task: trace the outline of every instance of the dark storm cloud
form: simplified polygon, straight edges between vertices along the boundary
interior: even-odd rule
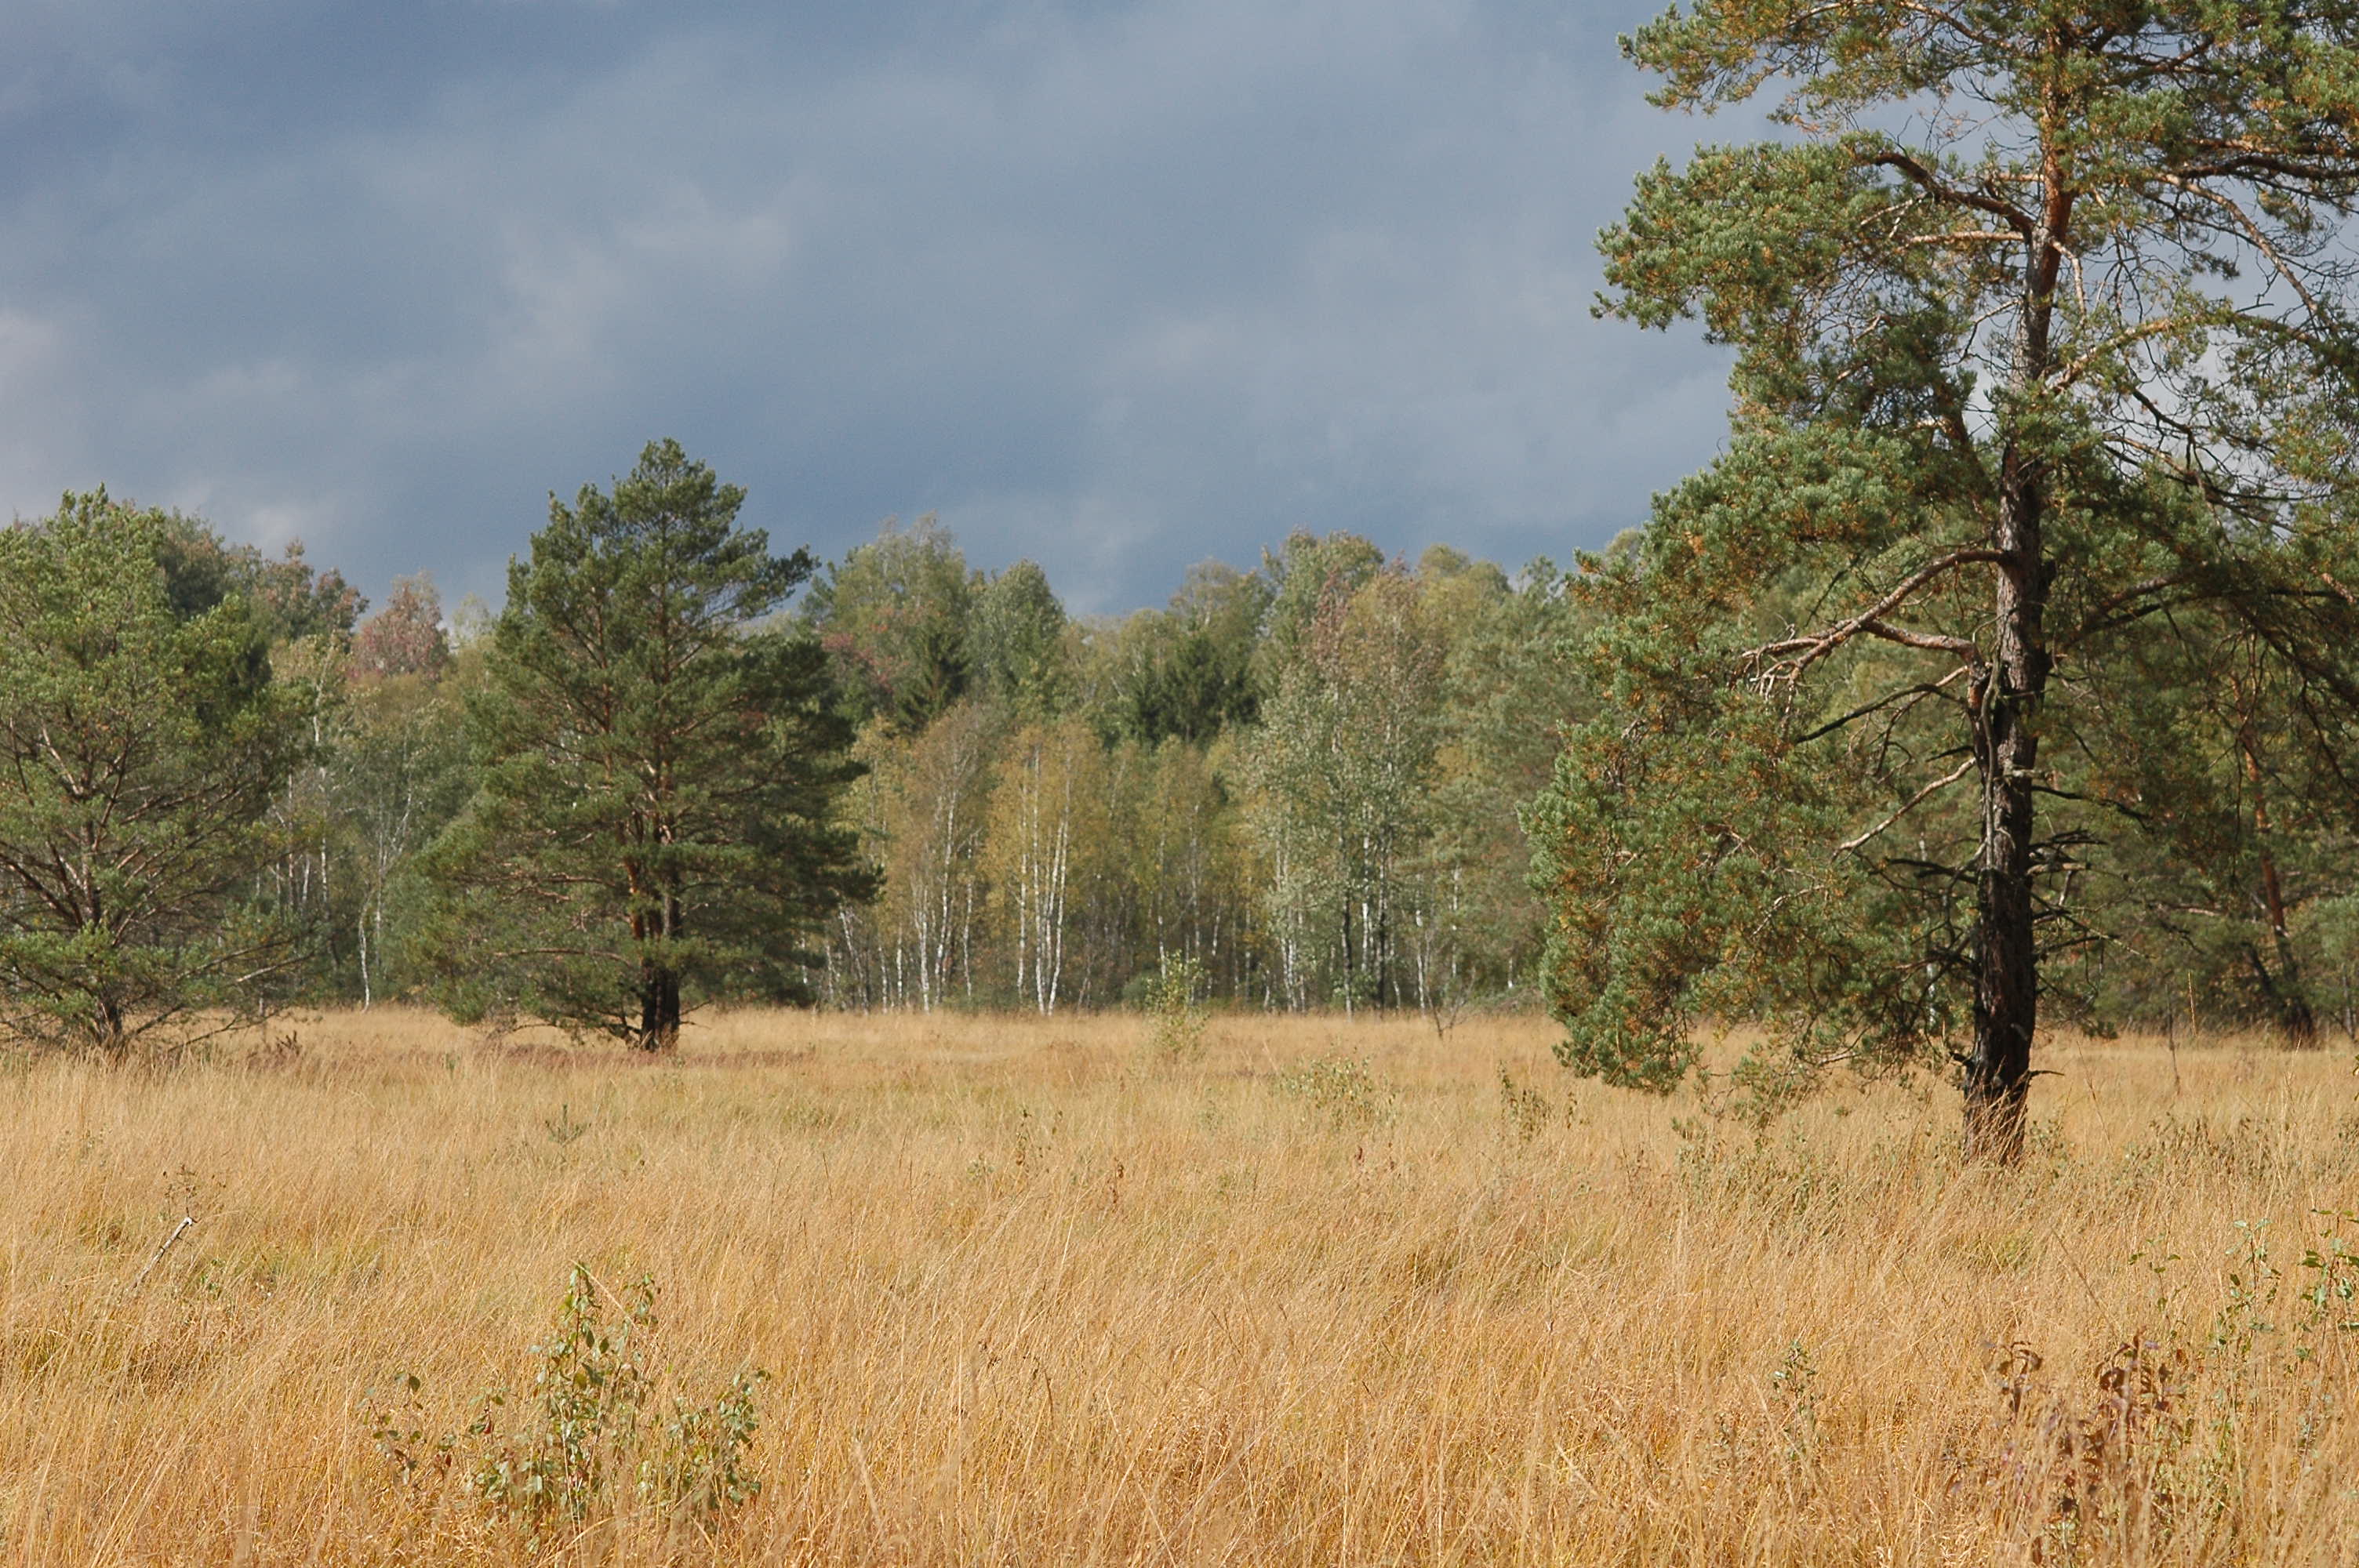
[[[28,515],[84,483],[201,510],[229,533],[272,544],[296,534],[371,588],[416,567],[496,600],[501,565],[539,522],[547,495],[626,468],[643,439],[671,433],[753,492],[748,517],[832,555],[869,534],[879,516],[936,509],[983,564],[1035,555],[1080,607],[1159,600],[1194,558],[1245,560],[1294,526],[1356,528],[1406,552],[1440,538],[1509,561],[1602,543],[1720,438],[1720,362],[1693,342],[1590,320],[1593,231],[1620,207],[1632,172],[1697,129],[1646,108],[1612,38],[1652,8],[1442,0],[1169,0],[1142,5],[598,5],[586,0],[458,0],[395,7],[265,0],[18,4],[0,87],[0,500]]]

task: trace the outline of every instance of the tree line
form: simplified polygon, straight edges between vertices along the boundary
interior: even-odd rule
[[[1439,547],[1410,566],[1352,534],[1292,536],[1250,570],[1209,562],[1193,569],[1166,606],[1114,619],[1070,617],[1036,563],[976,572],[946,529],[924,518],[853,550],[818,581],[797,616],[835,664],[864,773],[848,794],[849,816],[884,874],[878,899],[839,910],[821,980],[830,1001],[847,1006],[1104,1006],[1135,1000],[1169,969],[1197,977],[1209,996],[1248,1008],[1456,1011],[1530,995],[1545,935],[1517,813],[1546,779],[1561,728],[1581,711],[1569,644],[1582,612],[1548,561],[1514,572]]]
[[[553,506],[498,611],[453,618],[414,579],[371,618],[335,573],[225,546],[200,523],[82,495],[0,540],[0,1010],[16,1033],[117,1049],[242,999],[429,996],[462,1017],[537,1016],[663,1048],[700,1000],[818,1000],[846,1007],[1098,1007],[1176,985],[1249,1008],[1457,1011],[1538,998],[1564,1023],[1567,1065],[1660,1091],[1703,1073],[1714,1027],[1759,1026],[1734,1087],[1772,1110],[1829,1066],[1954,1068],[1975,1150],[2018,1153],[2042,1024],[2257,1024],[2299,1045],[2359,1025],[2359,5],[1697,0],[1624,40],[1665,107],[1709,110],[1771,92],[1775,137],[1657,164],[1605,233],[1600,314],[1658,330],[1692,319],[1734,354],[1728,441],[1609,551],[1514,572],[1439,547],[1410,564],[1349,533],[1292,535],[1251,568],[1198,567],[1162,609],[1073,618],[1035,563],[978,573],[934,521],[896,526],[826,567],[736,524],[743,494],[663,442],[627,478]]]
[[[1875,715],[1875,748],[1842,750],[1799,806],[1747,770],[1792,767],[1730,716],[1757,687],[1694,679],[1655,646],[1664,616],[1726,616],[1731,628],[1801,624],[1826,591],[1805,574],[1746,584],[1752,606],[1734,614],[1653,536],[1635,534],[1571,574],[1538,560],[1515,572],[1437,546],[1410,565],[1355,535],[1293,535],[1249,568],[1201,564],[1162,607],[1111,618],[1070,615],[1037,563],[979,571],[935,519],[896,524],[825,566],[738,524],[745,495],[668,442],[610,487],[553,503],[499,610],[445,610],[429,579],[404,579],[373,612],[336,571],[225,544],[201,522],[89,494],[0,535],[0,705],[9,774],[0,806],[0,1004],[17,1036],[116,1052],[266,1007],[423,999],[464,1020],[542,1019],[662,1050],[706,1001],[819,1002],[840,1008],[1107,1008],[1173,980],[1237,1008],[1418,1011],[1445,1024],[1469,1008],[1556,1004],[1586,1041],[1566,974],[1602,974],[1632,1008],[1651,974],[1726,1019],[1776,1020],[1778,992],[1713,991],[1734,847],[1806,847],[1793,817],[1845,824],[1909,781],[1927,743],[1902,723],[1932,685],[1874,665],[1831,699]],[[2145,647],[2092,722],[2109,726],[2068,794],[2134,792],[2140,831],[2084,834],[2064,965],[2090,1022],[2263,1023],[2299,1042],[2354,1027],[2359,909],[2335,765],[2249,634],[2200,627]],[[1923,830],[1900,873],[1861,860],[1832,946],[1798,947],[1920,1034],[1951,1025],[1921,955],[1891,901],[1954,886]],[[1631,704],[1684,691],[1709,755],[1631,776],[1650,732]],[[1580,830],[1648,874],[1569,895],[1561,846]],[[1825,1008],[1804,1052],[1842,1050],[1842,1013]]]
[[[702,1000],[810,1000],[818,933],[839,903],[870,896],[875,880],[836,808],[856,769],[823,653],[777,613],[814,567],[736,522],[744,494],[665,441],[613,486],[560,502],[511,571],[506,606],[447,623],[430,580],[404,579],[375,615],[338,573],[225,543],[201,521],[90,494],[67,496],[54,515],[0,531],[0,615],[15,631],[0,659],[0,1020],[17,1041],[123,1055],[151,1038],[179,1044],[277,1006],[417,995],[464,1020],[534,1018],[663,1050]]]
[[[1456,1011],[1530,995],[1545,938],[1516,814],[1543,780],[1577,698],[1568,640],[1582,613],[1549,562],[1515,573],[1437,548],[1412,568],[1356,535],[1294,536],[1249,571],[1205,563],[1164,608],[1111,619],[1070,616],[1038,564],[979,572],[936,521],[897,525],[825,567],[738,524],[744,494],[666,441],[610,486],[559,502],[512,570],[505,606],[444,609],[430,579],[403,579],[374,612],[334,570],[227,544],[201,521],[89,493],[0,534],[0,610],[16,628],[0,680],[10,771],[0,805],[0,1003],[16,1037],[116,1053],[274,1007],[419,998],[467,1020],[539,1019],[661,1050],[702,1002],[819,1001],[841,1007],[1110,1007],[1168,981],[1245,1007]]]

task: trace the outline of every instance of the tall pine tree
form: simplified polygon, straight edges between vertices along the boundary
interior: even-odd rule
[[[508,600],[486,649],[486,685],[468,715],[484,776],[473,803],[426,857],[441,895],[424,938],[447,1002],[462,1018],[506,1010],[575,1030],[603,1031],[652,1052],[674,1046],[684,1014],[701,999],[805,1000],[812,934],[843,900],[865,896],[872,885],[850,836],[834,826],[834,799],[856,773],[817,643],[766,621],[812,569],[807,551],[773,557],[764,532],[736,524],[745,494],[668,441],[651,444],[610,494],[585,486],[571,506],[556,499],[527,560],[511,563]]]
[[[2148,806],[2084,737],[2127,640],[2232,629],[2297,696],[2287,705],[2328,749],[2346,741],[2359,686],[2346,654],[2359,628],[2349,508],[2359,353],[2345,226],[2359,203],[2359,5],[1918,4],[1911,0],[1704,0],[1625,41],[1665,105],[1710,109],[1779,87],[1777,140],[1712,148],[1644,175],[1625,221],[1604,233],[1609,312],[1653,328],[1694,316],[1735,352],[1734,433],[1722,459],[1662,498],[1636,553],[1596,567],[1592,589],[1615,614],[1604,666],[1617,698],[1571,747],[1535,821],[1558,912],[1550,980],[1573,1065],[1625,1081],[1668,1086],[1692,1067],[1698,1017],[1767,1019],[1788,1066],[1955,1055],[1972,1148],[2004,1161],[2020,1151],[2041,1001],[2106,930],[2086,905],[2091,887],[2123,870],[2105,847],[2141,829]]]

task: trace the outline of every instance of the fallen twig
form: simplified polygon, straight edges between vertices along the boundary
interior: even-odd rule
[[[184,1215],[138,1274],[125,1288],[126,1293],[136,1292],[146,1279],[177,1244],[185,1232],[198,1222],[193,1215]]]

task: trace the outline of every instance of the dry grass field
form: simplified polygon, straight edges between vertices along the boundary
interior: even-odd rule
[[[744,1015],[708,1019],[672,1062],[472,1037],[426,1015],[383,1010],[301,1024],[299,1048],[149,1072],[16,1059],[0,1088],[0,1564],[610,1562],[1014,1564],[2353,1563],[2359,1552],[2359,1107],[2349,1054],[2058,1043],[2048,1049],[2034,1159],[2014,1173],[1960,1168],[1948,1090],[1843,1087],[1766,1134],[1567,1078],[1537,1021],[1470,1022],[1442,1040],[1417,1022],[1214,1020],[1201,1062],[1158,1060],[1141,1021]],[[485,1501],[477,1473],[535,1454],[536,1368],[577,1260],[610,1333],[640,1276],[656,1281],[658,1322],[629,1350],[656,1384],[640,1440],[571,1510]],[[705,1408],[747,1366],[765,1369],[743,1501],[641,1496],[637,1464],[724,1448],[713,1422],[662,1433],[674,1394]],[[569,1387],[577,1418],[628,1379]],[[466,1430],[502,1385],[489,1434]]]

